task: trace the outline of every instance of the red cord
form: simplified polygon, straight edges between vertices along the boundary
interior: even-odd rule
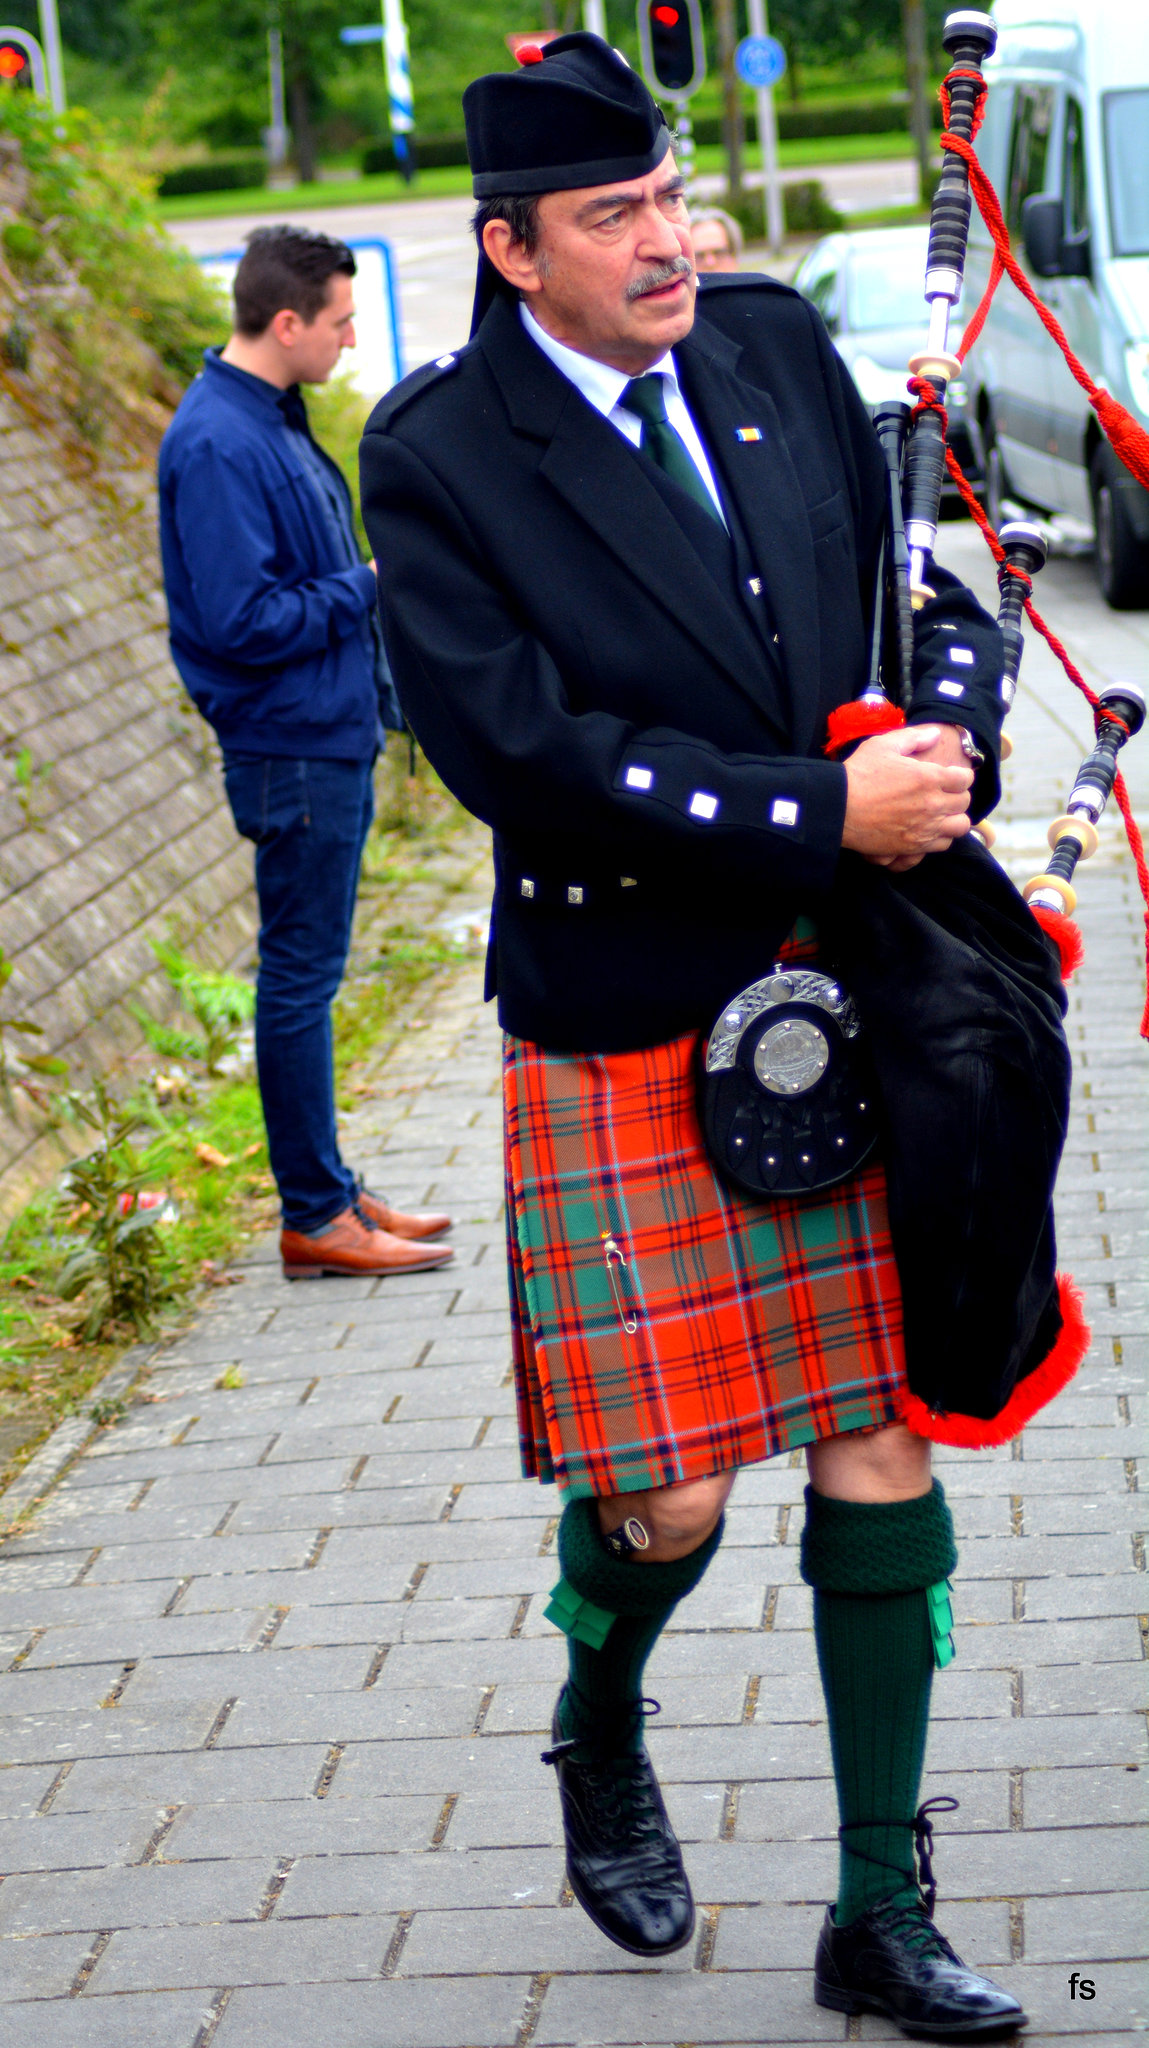
[[[1149,435],[1111,395],[1096,385],[1074,353],[1059,322],[1039,298],[1012,255],[1008,232],[997,197],[970,143],[949,132],[950,107],[949,82],[956,77],[974,77],[981,86],[970,135],[975,138],[984,116],[986,85],[980,73],[954,69],[939,89],[945,125],[940,146],[958,155],[967,163],[971,189],[995,248],[988,284],[956,350],[962,362],[979,336],[1002,276],[1007,274],[1058,345],[1074,378],[1086,393],[1110,441],[1126,468],[1149,490]],[[1140,1027],[1141,1036],[1149,1040],[1149,865],[1123,777],[1118,769],[1113,790],[1123,820],[1144,905],[1146,973],[1146,999]],[[1004,550],[948,444],[945,456],[949,473],[999,566],[1004,560]],[[1098,701],[1057,636],[1049,628],[1027,594],[1025,614],[1059,660],[1066,673],[1097,714]],[[914,413],[936,410],[945,422],[945,412],[926,380],[915,377],[910,384],[920,399]],[[1031,587],[1024,572],[1010,569]]]

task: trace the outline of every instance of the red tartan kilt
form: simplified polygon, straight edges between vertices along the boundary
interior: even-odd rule
[[[694,1103],[697,1033],[624,1055],[562,1055],[508,1037],[505,1061],[507,1212],[516,1389],[524,1470],[579,1495],[642,1490],[730,1469],[827,1436],[880,1426],[898,1419],[906,1397],[900,1290],[888,1226],[884,1169],[876,1161],[821,1195],[756,1204],[720,1181],[705,1148]]]

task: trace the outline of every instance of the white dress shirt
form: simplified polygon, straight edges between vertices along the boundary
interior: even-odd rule
[[[618,403],[623,392],[631,380],[625,373],[577,351],[551,337],[536,320],[525,303],[520,301],[520,316],[526,332],[593,407],[636,448],[641,444],[642,422],[638,415]],[[663,393],[667,419],[680,436],[725,525],[725,516],[707,456],[680,389],[673,357],[669,352],[645,374],[658,375],[663,379]]]

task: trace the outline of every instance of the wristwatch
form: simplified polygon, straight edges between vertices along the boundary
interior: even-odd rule
[[[960,740],[963,754],[975,768],[983,764],[986,758],[984,751],[979,748],[973,736],[965,726],[956,726]]]

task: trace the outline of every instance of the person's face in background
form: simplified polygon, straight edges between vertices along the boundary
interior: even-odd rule
[[[725,227],[720,221],[708,220],[692,226],[691,233],[696,271],[701,273],[734,272],[738,267],[737,257],[730,248]]]

